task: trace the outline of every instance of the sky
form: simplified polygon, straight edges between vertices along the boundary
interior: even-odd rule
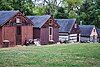
[[[36,0],[36,2],[34,2],[34,0],[32,1],[37,5],[41,5],[42,4],[44,0]],[[60,4],[58,3],[62,0],[57,0],[57,4]],[[47,0],[47,1],[48,1],[49,0]]]

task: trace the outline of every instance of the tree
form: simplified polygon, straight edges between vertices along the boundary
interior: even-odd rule
[[[48,14],[54,16],[56,18],[76,18],[78,22],[82,21],[84,25],[85,24],[97,25],[95,26],[100,27],[100,22],[99,24],[100,20],[100,0],[0,0],[0,10],[18,10],[27,15],[41,15]]]
[[[0,10],[13,10],[13,9],[10,4],[10,3],[7,2],[7,0],[1,0],[0,3]]]
[[[66,12],[68,16],[68,18],[77,18],[78,16],[79,10],[81,5],[83,4],[84,0],[64,0],[63,3],[64,7],[66,8]]]
[[[44,13],[54,16],[55,16],[56,11],[57,11],[59,5],[61,4],[62,0],[34,0],[34,5],[35,3],[37,7],[38,6],[43,6],[43,9],[46,11]],[[39,4],[37,6],[36,2],[37,3]],[[40,3],[40,4],[38,3],[39,1]],[[40,1],[41,1],[42,2],[40,2]]]
[[[34,5],[32,1],[33,0],[9,0],[9,1],[11,5],[14,9],[14,10],[18,10],[25,13],[27,15],[34,15],[33,11]]]
[[[67,15],[64,8],[62,7],[58,7],[57,13],[55,14],[55,18],[65,19],[69,17]]]
[[[89,1],[85,0],[84,4],[81,6],[80,11],[80,17],[84,24],[87,24],[96,25],[96,27],[100,27],[100,22],[99,24],[100,20],[100,6],[99,8],[100,4],[100,0],[87,0]]]
[[[33,4],[32,0],[1,0],[0,3],[0,10],[18,10],[25,13],[27,15],[34,15],[33,10],[34,6],[34,2]]]

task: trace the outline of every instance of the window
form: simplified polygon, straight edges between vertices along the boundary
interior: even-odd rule
[[[51,27],[49,27],[49,35],[52,35],[53,31],[53,28]]]
[[[52,24],[52,19],[50,19],[49,22],[49,26],[53,25]]]
[[[77,28],[77,24],[75,24],[74,28]]]
[[[52,28],[50,28],[50,35],[52,35]]]
[[[95,33],[95,28],[94,31]]]
[[[20,23],[20,18],[16,18],[16,23]]]
[[[53,40],[53,27],[49,27],[49,40]]]

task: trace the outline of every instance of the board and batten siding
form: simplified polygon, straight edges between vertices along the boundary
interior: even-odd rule
[[[2,28],[0,28],[0,47],[2,47]]]
[[[58,42],[59,38],[59,29],[57,28],[53,28],[53,38],[54,42]]]
[[[16,44],[16,28],[14,26],[10,26],[4,27],[3,25],[2,30],[2,43],[4,39],[5,40],[9,40],[10,43],[9,47],[15,46]],[[3,45],[2,44],[2,46],[3,46]]]
[[[22,26],[22,44],[23,46],[25,42],[26,41],[24,40],[33,39],[33,27],[31,26]]]
[[[46,28],[41,28],[40,34],[40,38],[41,42],[40,40],[41,44],[49,44],[49,28],[48,27]]]
[[[34,32],[33,30],[33,39],[40,39],[40,28],[33,28]]]

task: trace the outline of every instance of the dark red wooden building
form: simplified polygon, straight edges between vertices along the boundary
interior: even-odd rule
[[[52,41],[57,42],[59,39],[59,26],[57,22],[56,24],[56,22],[53,17],[52,17],[49,15],[46,15],[42,16],[27,16],[32,22],[33,20],[34,25],[33,30],[34,30],[33,35],[33,39],[39,39],[41,44],[48,44]]]
[[[2,43],[5,41],[9,41],[9,43],[8,47],[19,45],[23,45],[25,41],[25,40],[30,39],[34,38],[33,37],[33,23],[30,21],[32,20],[30,20],[20,12],[18,11],[0,11],[0,47],[2,47],[6,45]]]

